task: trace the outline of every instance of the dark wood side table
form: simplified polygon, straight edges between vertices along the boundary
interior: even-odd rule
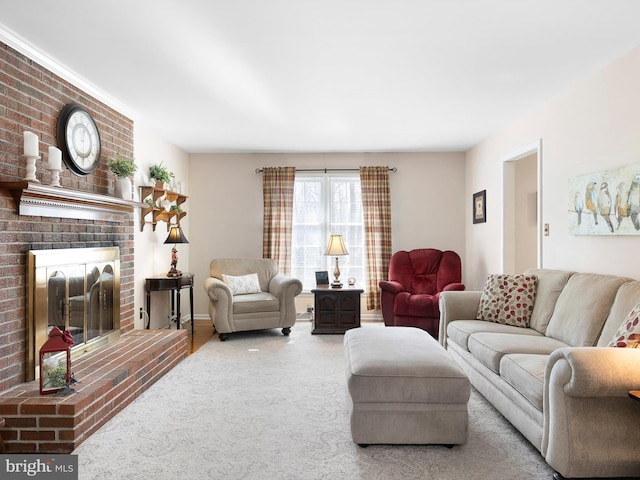
[[[190,300],[191,330],[192,336],[194,332],[193,292],[194,273],[184,273],[180,276],[176,277],[168,277],[164,275],[146,278],[145,286],[146,296],[146,305],[148,317],[146,328],[149,329],[151,316],[150,308],[151,302],[150,295],[152,291],[171,291],[171,315],[176,315],[177,330],[181,328],[181,306],[180,293],[183,288],[189,288]]]
[[[352,328],[360,327],[360,296],[363,290],[356,288],[332,288],[328,287],[320,287],[311,290],[315,298],[315,305],[314,309],[312,334],[344,334],[345,331]]]

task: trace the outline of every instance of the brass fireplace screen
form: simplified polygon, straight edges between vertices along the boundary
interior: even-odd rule
[[[55,326],[62,330],[67,329],[71,332],[75,343],[72,351],[72,359],[102,346],[118,338],[120,334],[120,264],[118,247],[100,247],[96,248],[33,250],[28,252],[27,261],[28,278],[27,367],[27,380],[33,380],[39,377],[39,350],[47,339],[49,330]]]

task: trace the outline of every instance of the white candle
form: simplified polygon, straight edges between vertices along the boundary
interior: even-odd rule
[[[37,157],[39,155],[39,151],[38,147],[39,145],[39,141],[37,135],[32,132],[26,131],[24,133],[24,156],[33,156]]]
[[[61,150],[53,146],[49,146],[49,151],[48,164],[49,170],[62,170],[62,165],[61,161],[62,159],[62,154]]]

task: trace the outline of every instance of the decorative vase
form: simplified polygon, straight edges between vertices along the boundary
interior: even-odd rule
[[[128,176],[123,178],[116,178],[115,183],[115,195],[120,198],[127,200],[132,200],[132,185],[131,180]]]

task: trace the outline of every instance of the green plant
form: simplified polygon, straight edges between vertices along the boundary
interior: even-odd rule
[[[66,365],[63,361],[59,361],[57,365],[53,365],[50,363],[47,368],[43,368],[43,386],[45,385],[48,387],[63,387],[67,384],[66,381],[66,376],[67,370]]]
[[[171,206],[171,211],[175,211],[179,214],[182,213],[182,210],[180,206],[175,204]]]
[[[108,165],[112,172],[119,178],[125,178],[129,177],[134,174],[137,169],[137,166],[134,159],[125,157],[118,153],[117,152],[116,158],[110,161]]]
[[[152,198],[148,198],[147,197],[146,202],[151,208],[156,208],[156,205]]]
[[[150,177],[156,181],[160,181],[164,183],[169,183],[174,174],[168,171],[162,164],[157,164],[150,167]]]

